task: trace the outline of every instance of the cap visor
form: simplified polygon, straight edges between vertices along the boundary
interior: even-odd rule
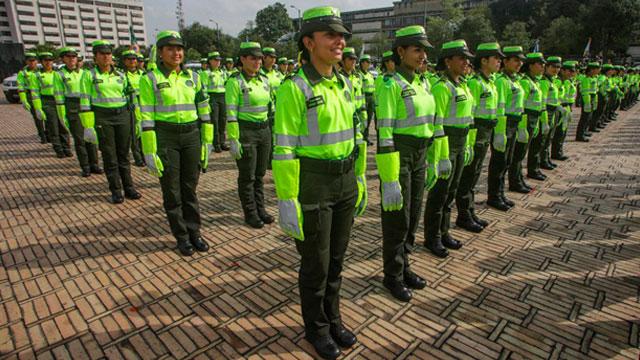
[[[432,44],[426,39],[420,39],[419,41],[418,39],[418,44],[423,47],[423,48],[428,49],[434,48]]]
[[[257,49],[248,49],[244,51],[241,51],[240,56],[248,56],[263,57],[264,55],[261,50]]]
[[[461,55],[466,56],[466,57],[472,59],[476,57],[471,53],[471,52],[467,50],[463,50],[461,54]]]
[[[327,30],[336,32],[344,34],[346,36],[350,36],[352,32],[343,25],[338,23],[331,23],[333,24],[328,24],[328,28]]]

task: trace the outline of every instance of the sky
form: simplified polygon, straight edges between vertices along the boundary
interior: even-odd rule
[[[276,0],[267,1],[263,0],[183,0],[183,10],[185,14],[185,25],[197,22],[215,28],[215,23],[208,21],[211,19],[217,22],[223,32],[235,36],[245,27],[247,21],[255,19],[255,15],[259,10],[278,1]],[[144,0],[144,9],[147,34],[150,42],[155,42],[155,32],[170,29],[177,29],[177,21],[176,16],[177,0]],[[339,4],[338,8],[342,11],[356,10],[370,8],[392,6],[393,0],[349,0],[331,1],[334,3],[318,3],[317,1],[305,0],[290,1],[280,0],[280,2],[286,5],[292,18],[298,18],[298,11],[289,6],[293,5],[303,10],[316,6]]]

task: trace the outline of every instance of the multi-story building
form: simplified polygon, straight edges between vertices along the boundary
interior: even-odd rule
[[[393,37],[396,30],[409,25],[426,25],[428,17],[441,15],[443,11],[442,0],[402,0],[393,2],[393,6],[388,7],[342,12],[341,15],[342,20],[352,29],[353,35],[363,40],[365,51],[369,51],[377,39],[388,39]],[[490,4],[493,0],[465,0],[458,1],[458,5],[467,10],[480,6]]]
[[[68,46],[76,47],[80,52],[87,55],[91,54],[91,44],[94,40],[103,39],[111,41],[115,46],[131,44],[130,27],[138,44],[145,44],[147,39],[142,0],[0,0],[0,43],[22,43],[27,50],[39,44],[50,43],[57,47]]]

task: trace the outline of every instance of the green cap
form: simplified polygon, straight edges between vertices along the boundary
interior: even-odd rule
[[[336,8],[329,6],[323,6],[321,7],[315,7],[307,10],[303,13],[301,29],[298,35],[298,45],[301,50],[302,48],[302,38],[317,31],[331,31],[344,34],[346,36],[351,35],[351,31],[344,25],[340,16],[340,11]]]
[[[392,59],[393,55],[393,52],[391,51],[385,51],[382,56],[382,60],[384,61],[388,61],[388,60]]]
[[[266,47],[262,49],[262,53],[266,56],[271,56],[276,57],[276,51],[274,48],[270,47]]]
[[[137,58],[139,62],[144,62],[145,60],[144,56],[141,54],[137,54]]]
[[[280,64],[287,64],[287,58],[285,57],[280,57],[279,59],[278,57],[277,63]]]
[[[208,52],[207,59],[209,60],[213,59],[220,60],[222,59],[221,55],[218,51]]]
[[[564,61],[562,64],[562,68],[565,69],[572,70],[576,70],[577,64],[578,64],[577,61]]]
[[[127,58],[137,59],[138,58],[138,54],[133,50],[127,50],[123,52],[122,51],[121,57],[126,59]]]
[[[260,57],[264,56],[262,51],[261,46],[258,42],[242,42],[240,46],[239,56],[246,56],[250,55]]]
[[[157,49],[167,45],[175,45],[184,47],[184,43],[182,38],[179,32],[171,30],[165,30],[158,33],[156,43]]]
[[[440,57],[443,59],[449,57],[458,55],[459,56],[464,56],[468,58],[473,58],[474,56],[469,50],[465,40],[456,40],[454,41],[447,42],[442,45]]]
[[[226,58],[225,59],[225,63],[231,63],[235,62],[233,60],[233,58],[228,57]]]
[[[413,25],[411,26],[403,27],[395,32],[395,39],[392,48],[395,49],[400,46],[406,46],[413,45],[418,46],[424,48],[434,48],[428,40],[424,27],[417,25]]]
[[[507,46],[502,49],[502,50],[506,58],[515,57],[520,58],[518,59],[525,60],[526,58],[522,46]]]
[[[499,43],[495,42],[490,42],[486,43],[482,43],[477,46],[476,53],[476,57],[489,57],[494,56],[505,57],[505,54],[501,50]]]
[[[601,66],[601,64],[597,61],[593,61],[595,62],[590,62],[587,64],[587,68],[600,68]]]
[[[76,49],[72,47],[62,47],[58,52],[59,56],[62,57],[66,55],[73,55],[77,56],[77,54],[78,54]]]
[[[550,56],[546,59],[549,64],[555,64],[560,65],[562,62],[562,58],[558,56]]]
[[[348,58],[353,58],[357,59],[357,56],[354,48],[352,47],[345,47],[343,50],[343,59]]]
[[[608,63],[603,65],[602,66],[602,70],[607,71],[607,70],[611,70],[615,68],[614,65]]]
[[[39,53],[39,59],[42,60],[53,60],[54,58],[53,54],[50,52],[43,52]]]
[[[539,52],[535,52],[533,53],[528,53],[526,56],[527,63],[531,64],[532,63],[539,63],[546,64],[546,61],[543,54]]]
[[[104,53],[112,53],[112,49],[113,47],[111,43],[109,41],[105,40],[96,40],[92,42],[92,50],[94,54],[99,52]]]
[[[296,64],[295,63],[295,62],[293,59],[289,59],[287,62],[287,64],[292,65]]]
[[[370,63],[371,58],[369,54],[363,54],[360,58],[361,63],[363,61],[369,61]]]
[[[206,58],[201,58],[200,61],[201,64],[206,64],[208,61],[208,59]]]
[[[78,61],[83,61],[84,60],[84,56],[82,55],[78,55]]]

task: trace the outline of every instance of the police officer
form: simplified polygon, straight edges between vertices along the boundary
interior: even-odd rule
[[[338,10],[331,7],[318,7],[304,11],[298,43],[305,64],[281,85],[277,95],[276,117],[274,129],[276,142],[273,164],[273,174],[278,199],[280,227],[288,234],[296,238],[296,246],[301,258],[299,277],[301,304],[306,336],[323,359],[334,359],[341,354],[338,346],[351,347],[357,342],[355,335],[342,324],[339,306],[342,265],[350,237],[354,215],[363,213],[366,205],[366,146],[360,135],[352,89],[348,79],[334,71],[334,65],[342,60],[342,52],[345,46],[345,36],[351,33],[343,24]]]
[[[67,129],[67,125],[59,118],[57,113],[54,86],[54,78],[56,74],[53,68],[53,54],[49,52],[43,52],[39,56],[42,65],[42,69],[34,72],[30,79],[30,86],[32,99],[35,112],[38,117],[45,122],[49,139],[58,158],[72,157],[69,140],[69,133]]]
[[[546,107],[548,88],[543,88],[541,82],[547,62],[543,58],[544,62],[541,73],[536,72],[540,64],[539,62],[533,66],[528,63],[529,68],[521,81],[525,94],[525,107],[528,111],[528,122],[533,126],[532,131],[529,131],[530,137],[530,141],[527,156],[527,178],[542,181],[548,177],[541,172],[541,157],[544,140],[550,131],[549,120],[549,114]],[[532,107],[537,107],[537,120],[534,124],[532,121],[536,116],[530,114]],[[539,104],[537,101],[538,93],[540,100]],[[531,105],[532,102],[536,104]]]
[[[564,141],[566,137],[569,122],[571,121],[572,107],[575,102],[577,89],[573,79],[575,78],[577,61],[565,61],[562,65],[559,79],[562,87],[561,95],[561,105],[559,123],[556,128],[556,132],[552,141],[551,154],[551,158],[557,160],[564,161],[568,159],[563,150]]]
[[[580,120],[579,120],[576,132],[576,141],[585,142],[589,141],[587,134],[588,134],[588,127],[590,123],[593,112],[597,109],[597,76],[600,71],[600,62],[589,62],[587,65],[587,69],[585,75],[580,82],[580,90],[582,102],[582,110]]]
[[[493,131],[498,122],[497,112],[499,96],[494,80],[494,76],[500,69],[501,61],[504,56],[498,43],[492,43],[482,43],[477,46],[474,62],[474,66],[476,70],[476,75],[468,80],[468,86],[473,96],[474,102],[474,123],[469,127],[476,130],[476,138],[473,147],[474,158],[472,162],[464,168],[456,197],[456,204],[458,211],[456,225],[466,230],[477,233],[482,231],[485,227],[489,225],[488,221],[479,218],[475,212],[474,189],[480,176],[485,158],[491,142],[504,152],[506,148],[506,137],[497,136],[492,137]]]
[[[294,72],[296,63],[295,62],[293,59],[289,59],[287,62],[287,74],[290,74]]]
[[[208,54],[208,70],[202,73],[202,84],[208,94],[211,113],[211,120],[214,127],[214,138],[213,143],[215,152],[219,153],[223,150],[229,150],[229,146],[226,143],[226,122],[227,124],[225,97],[225,82],[227,77],[221,68],[221,63],[222,57],[218,51],[213,51]]]
[[[129,155],[132,132],[128,109],[128,97],[132,90],[123,74],[114,68],[112,56],[112,46],[107,40],[96,40],[92,44],[95,66],[83,73],[81,79],[80,119],[84,128],[84,141],[98,145],[102,154],[104,168],[111,193],[111,203],[116,204],[122,203],[125,197],[132,200],[141,199],[141,194],[135,189],[131,175]],[[122,193],[124,189],[124,198]]]
[[[533,189],[525,182],[522,171],[522,162],[525,158],[529,149],[529,145],[534,138],[538,135],[540,119],[544,105],[543,101],[542,92],[540,88],[538,79],[542,75],[546,61],[542,53],[530,53],[526,55],[525,65],[521,69],[521,76],[519,81],[523,91],[524,101],[523,99],[524,111],[523,120],[519,126],[517,143],[514,152],[514,157],[509,169],[509,182],[510,190],[521,193],[528,193]]]
[[[227,78],[234,72],[237,70],[234,67],[234,62],[233,58],[227,57],[229,58],[225,58],[225,71]]]
[[[545,99],[549,130],[547,134],[543,136],[542,146],[540,150],[540,165],[541,169],[552,170],[558,166],[550,160],[551,145],[557,126],[558,126],[561,113],[561,98],[563,97],[561,81],[557,78],[562,64],[562,59],[558,56],[548,56],[544,76],[541,77],[540,84],[541,90]]]
[[[469,61],[473,56],[464,40],[456,40],[442,44],[440,57],[438,61],[438,69],[444,71],[443,75],[434,86],[432,91],[436,102],[435,145],[439,149],[438,166],[439,179],[428,195],[424,220],[425,224],[425,245],[435,256],[443,258],[448,256],[448,249],[458,249],[462,247],[462,243],[452,237],[449,233],[450,223],[451,205],[455,198],[464,166],[470,164],[473,159],[473,147],[476,129],[469,129],[473,122],[473,95],[463,79],[469,68]]]
[[[283,81],[287,74],[287,63],[288,61],[286,57],[280,57],[277,62],[278,66],[278,70],[280,73]]]
[[[268,119],[269,115],[273,110],[271,92],[268,78],[260,72],[263,54],[259,43],[253,42],[242,42],[240,49],[240,61],[242,65],[242,71],[231,76],[225,86],[225,95],[227,111],[228,133],[230,144],[230,154],[236,160],[239,172],[238,181],[238,192],[244,215],[245,223],[254,228],[261,228],[266,224],[274,223],[274,217],[266,212],[264,201],[264,185],[263,178],[266,173],[271,150],[271,132]]]
[[[425,76],[417,73],[417,69],[427,60],[426,48],[432,48],[422,26],[416,25],[396,30],[392,58],[397,65],[395,74],[379,75],[384,78],[383,83],[377,88],[376,99],[376,107],[378,123],[378,145],[376,159],[380,180],[382,216],[384,277],[383,284],[396,299],[407,303],[412,297],[411,289],[423,289],[426,285],[426,281],[411,270],[408,256],[415,242],[415,235],[420,221],[425,182],[427,163],[429,167],[426,187],[432,186],[437,179],[435,159],[427,159],[427,150],[431,142],[434,130],[434,119],[436,111],[435,101]],[[432,146],[430,154],[436,155]]]
[[[140,78],[144,75],[144,71],[138,69],[137,63],[138,59],[138,54],[133,50],[126,50],[121,54],[121,58],[123,59],[124,71],[125,76],[132,91],[129,96],[129,107],[130,113],[129,115],[132,128],[133,129],[131,139],[131,151],[133,155],[135,165],[141,167],[145,165],[144,158],[141,147],[139,123],[139,86]]]
[[[375,89],[374,94],[374,102],[377,100],[375,96],[379,93],[379,87],[384,84],[384,74],[392,75],[395,73],[395,69],[396,65],[393,59],[393,51],[389,50],[384,52],[382,58],[382,62],[379,75],[376,78],[374,82]],[[366,109],[366,103],[365,105],[365,111]]]
[[[146,70],[145,66],[146,62],[146,61],[143,55],[141,54],[137,54],[137,65],[138,69],[142,71],[144,73]]]
[[[67,124],[73,138],[76,155],[80,165],[82,177],[89,177],[91,173],[98,174],[102,174],[103,170],[99,167],[98,162],[97,149],[95,145],[84,141],[84,130],[79,117],[80,105],[80,99],[82,94],[81,83],[81,78],[86,70],[77,67],[77,51],[71,47],[65,47],[60,49],[59,53],[65,65],[58,71],[54,77],[54,90],[58,117]]]
[[[487,205],[502,211],[507,211],[510,207],[504,193],[506,172],[513,160],[517,140],[527,142],[526,121],[522,116],[524,95],[523,90],[518,80],[518,74],[525,59],[525,55],[521,46],[508,46],[503,48],[504,57],[503,64],[503,70],[497,77],[495,82],[498,93],[497,123],[494,129],[491,145],[491,154],[488,175],[488,192]]]
[[[266,47],[262,49],[264,55],[263,60],[261,72],[268,78],[270,87],[271,87],[274,99],[278,88],[284,77],[276,68],[276,63],[277,57],[275,48],[270,47]]]
[[[373,74],[369,70],[371,63],[371,57],[367,54],[363,54],[360,59],[359,70],[363,79],[363,90],[365,97],[367,115],[368,115],[366,122],[364,125],[364,133],[363,133],[365,140],[370,146],[374,143],[369,140],[369,127],[375,115],[375,101],[374,97],[375,87],[375,80]]]
[[[33,120],[41,143],[43,144],[47,143],[47,136],[44,122],[37,117],[33,106],[30,79],[37,70],[37,54],[33,52],[25,52],[25,67],[18,72],[17,77],[17,84],[19,97],[24,109],[31,114]]]
[[[163,196],[163,203],[173,236],[177,239],[177,248],[183,256],[191,256],[195,251],[206,252],[209,247],[200,234],[201,219],[196,191],[201,168],[207,169],[210,154],[212,150],[213,132],[207,95],[196,73],[181,66],[184,59],[184,43],[179,33],[174,31],[162,31],[158,34],[156,43],[158,62],[157,68],[148,72],[140,79],[140,100],[142,136],[142,145],[148,170],[159,178]]]
[[[357,56],[353,47],[345,47],[343,50],[343,59],[341,63],[342,65],[340,73],[348,79],[352,84],[356,107],[359,113],[359,119],[366,119],[367,117],[365,98],[363,90],[363,78],[361,73],[356,68],[357,60]],[[361,132],[365,129],[361,127]]]

